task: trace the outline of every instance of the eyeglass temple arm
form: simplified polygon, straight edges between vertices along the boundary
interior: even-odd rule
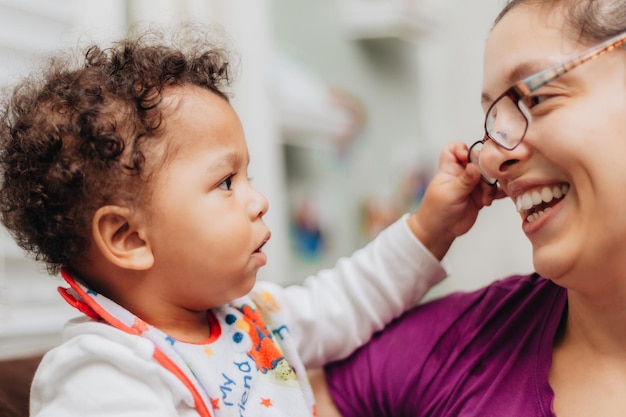
[[[623,45],[626,41],[626,32],[625,32],[598,45],[582,55],[571,60],[563,64],[558,64],[543,71],[527,78],[516,84],[516,90],[527,90],[529,94],[576,67],[588,61]]]

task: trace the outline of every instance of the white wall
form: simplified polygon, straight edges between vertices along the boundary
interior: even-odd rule
[[[447,142],[460,141],[470,144],[482,137],[484,117],[480,105],[483,47],[493,20],[501,6],[503,0],[435,0],[410,3],[391,0],[387,3],[424,5],[433,23],[425,32],[402,43],[388,37],[370,40],[355,40],[348,35],[338,14],[346,3],[359,3],[359,0],[340,0],[316,3],[305,0],[273,0],[273,7],[278,43],[317,73],[330,86],[343,86],[361,97],[369,112],[366,128],[341,170],[330,172],[323,166],[323,173],[312,179],[311,189],[321,182],[339,184],[336,191],[327,192],[334,205],[343,209],[333,217],[339,236],[333,257],[348,253],[361,244],[354,236],[358,226],[358,200],[369,192],[391,190],[398,167],[409,162],[416,164],[436,164],[440,150]],[[473,289],[511,273],[532,271],[530,246],[521,231],[521,222],[510,200],[497,202],[482,211],[474,228],[456,241],[445,260],[450,277],[434,291],[435,295],[458,289]],[[386,3],[381,1],[360,0],[364,4]]]

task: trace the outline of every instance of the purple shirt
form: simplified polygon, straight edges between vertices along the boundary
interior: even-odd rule
[[[417,417],[517,417],[554,416],[552,409],[554,394],[548,382],[553,342],[566,308],[566,290],[537,275],[510,277],[477,291],[469,293],[455,293],[419,306],[395,321],[349,358],[325,367],[330,391],[344,417]]]

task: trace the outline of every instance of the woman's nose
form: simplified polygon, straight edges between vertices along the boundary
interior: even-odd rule
[[[491,177],[499,180],[513,175],[520,163],[529,157],[530,153],[530,148],[523,142],[510,151],[497,144],[491,139],[487,139],[484,144],[480,152],[480,166],[484,173]]]

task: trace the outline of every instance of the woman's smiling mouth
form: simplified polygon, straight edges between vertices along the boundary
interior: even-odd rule
[[[567,194],[569,190],[569,184],[565,183],[559,185],[545,186],[541,188],[526,192],[513,198],[517,211],[521,214],[523,219],[530,223],[534,221],[546,212]]]

